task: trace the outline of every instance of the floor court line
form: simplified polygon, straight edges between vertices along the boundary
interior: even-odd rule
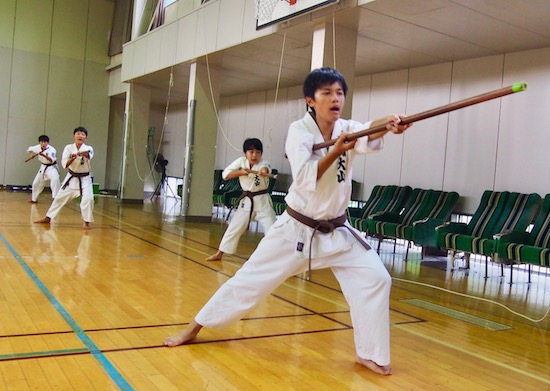
[[[96,360],[120,389],[124,391],[134,390],[130,385],[122,376],[110,361],[104,355],[90,338],[86,334],[55,297],[37,276],[2,234],[0,232],[0,239],[15,258],[20,265],[31,279],[48,299],[53,306],[68,324]]]
[[[399,325],[394,325],[401,330],[409,333],[421,338],[429,340],[430,342],[439,344],[446,347],[460,352],[468,356],[472,356],[479,359],[503,368],[508,371],[517,373],[537,380],[550,385],[550,380],[535,374],[505,363],[475,352],[470,349],[466,349],[454,344],[446,342],[439,338],[434,338],[423,333],[417,331],[409,327],[402,327]]]

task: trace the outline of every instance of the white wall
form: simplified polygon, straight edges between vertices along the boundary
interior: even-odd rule
[[[61,153],[66,144],[73,143],[72,134],[75,127],[84,125],[89,131],[89,142],[94,148],[97,157],[92,163],[94,179],[102,184],[104,180],[109,117],[108,78],[105,68],[109,63],[107,48],[114,3],[108,0],[73,1],[69,0],[50,0],[32,1],[15,0],[0,2],[0,100],[0,183],[20,185],[31,183],[38,168],[35,161],[24,164],[27,146],[37,144],[37,137],[45,132],[50,136],[51,144]]]
[[[489,189],[545,194],[550,193],[550,163],[547,158],[550,141],[550,111],[547,107],[550,100],[550,48],[528,51],[358,77],[355,81],[352,116],[356,120],[365,121],[382,117],[392,112],[414,114],[522,81],[530,83],[527,91],[493,100],[418,122],[404,136],[386,135],[384,149],[356,160],[353,178],[362,183],[362,198],[366,200],[375,184],[396,184],[458,192],[461,196],[460,207],[462,212],[473,213],[484,190]],[[218,130],[216,168],[223,168],[242,153],[241,146],[245,137],[259,137],[264,143],[264,156],[282,173],[290,173],[289,165],[284,158],[283,145],[289,123],[304,114],[300,86],[279,91],[278,101],[274,107],[274,91],[235,96],[221,99],[219,113],[221,125]]]

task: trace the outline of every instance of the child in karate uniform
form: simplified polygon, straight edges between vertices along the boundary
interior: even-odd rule
[[[27,161],[37,157],[41,164],[32,184],[32,192],[31,199],[29,202],[34,204],[38,202],[38,197],[44,189],[46,183],[50,180],[50,187],[52,195],[52,198],[55,198],[60,188],[60,184],[59,173],[57,167],[57,162],[56,150],[53,146],[49,144],[49,137],[46,135],[42,135],[38,137],[39,144],[30,147],[26,150],[29,154],[29,158]]]
[[[352,160],[356,154],[383,147],[383,135],[389,132],[400,134],[411,125],[400,125],[401,117],[395,114],[366,124],[340,118],[347,90],[345,79],[339,72],[329,68],[321,68],[311,72],[305,80],[303,88],[308,111],[303,118],[290,125],[285,149],[291,166],[293,181],[286,198],[287,208],[261,241],[251,257],[235,275],[220,287],[184,330],[164,341],[165,346],[177,346],[193,340],[203,327],[224,328],[239,320],[259,302],[290,277],[308,270],[310,264],[312,269],[331,268],[350,307],[356,350],[356,362],[381,375],[391,375],[390,363],[389,298],[392,279],[378,255],[346,220],[346,211],[351,197]],[[350,141],[346,141],[347,134],[386,123],[386,131]],[[333,146],[313,151],[313,145],[337,138]]]
[[[94,204],[93,187],[90,161],[93,157],[94,153],[93,148],[85,143],[88,133],[84,127],[77,127],[73,132],[74,143],[65,146],[62,157],[62,163],[63,167],[69,170],[64,180],[60,190],[52,203],[44,218],[35,222],[36,223],[49,224],[51,220],[58,215],[61,209],[66,203],[75,198],[81,196],[80,208],[83,221],[83,230],[90,230],[90,223],[93,222],[93,210]]]
[[[224,253],[235,254],[239,240],[248,227],[251,220],[256,220],[262,224],[266,233],[276,220],[272,204],[271,196],[268,192],[269,180],[271,169],[268,161],[262,160],[263,146],[260,140],[256,138],[247,138],[243,144],[244,155],[231,163],[222,173],[222,177],[226,180],[238,177],[240,185],[243,190],[239,204],[223,237],[216,253],[206,258],[207,261],[221,260]]]

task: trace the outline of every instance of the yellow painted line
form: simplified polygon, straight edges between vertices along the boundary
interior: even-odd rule
[[[527,377],[529,377],[547,384],[550,384],[550,379],[542,377],[533,373],[526,371],[491,358],[460,347],[456,345],[442,341],[441,339],[433,338],[427,335],[411,329],[410,325],[393,325],[401,330],[422,338],[426,339],[433,343],[437,343],[446,347],[460,352],[467,355],[472,356],[481,360],[488,362],[492,364],[503,368],[509,371],[512,371]]]

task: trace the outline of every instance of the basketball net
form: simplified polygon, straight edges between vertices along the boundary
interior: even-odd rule
[[[272,17],[273,12],[277,4],[281,1],[285,1],[292,5],[296,4],[297,0],[256,0],[256,19],[261,21],[270,20]]]

